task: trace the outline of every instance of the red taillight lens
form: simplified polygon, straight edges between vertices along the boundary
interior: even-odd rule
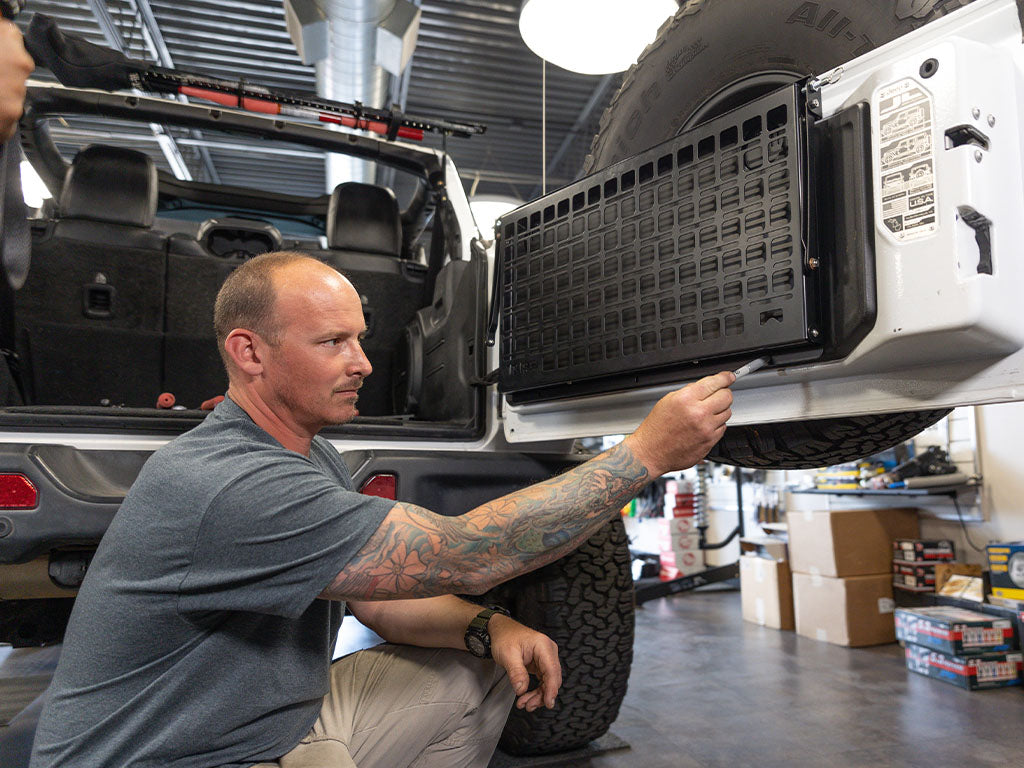
[[[0,508],[9,509],[23,509],[34,508],[38,501],[38,491],[28,478],[21,474],[0,474]]]
[[[397,482],[397,477],[393,474],[375,474],[366,480],[359,489],[359,492],[365,495],[376,496],[392,500],[396,500]]]

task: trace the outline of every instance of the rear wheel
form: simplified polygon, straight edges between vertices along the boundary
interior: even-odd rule
[[[809,74],[821,73],[965,4],[971,0],[893,0],[876,3],[842,0],[826,3],[767,0],[751,3],[740,0],[688,0],[663,28],[629,73],[603,116],[583,173],[593,172],[666,140],[680,132]],[[808,468],[854,460],[904,441],[944,416],[949,410],[927,411],[732,427],[708,458],[725,463],[764,468]]]
[[[627,537],[622,521],[617,518],[575,551],[558,561],[499,587],[490,597],[508,607],[516,619],[550,636],[558,645],[564,683],[554,710],[540,709],[532,713],[513,708],[500,741],[501,750],[514,755],[543,754],[577,749],[604,734],[616,717],[626,690],[631,665],[634,630],[634,596]]]

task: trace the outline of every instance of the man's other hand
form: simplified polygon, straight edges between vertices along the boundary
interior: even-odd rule
[[[542,706],[552,709],[562,680],[557,644],[545,635],[529,628],[501,614],[494,614],[487,625],[491,640],[491,650],[494,660],[507,670],[509,680],[517,696],[516,707],[531,712]],[[541,684],[535,689],[529,690],[529,674],[537,677]]]
[[[703,459],[724,434],[726,423],[731,415],[732,394],[729,388],[736,379],[733,373],[726,371],[701,379],[663,397],[633,434],[626,438],[632,452],[646,466],[651,477],[657,477],[670,471],[688,468]]]
[[[22,113],[26,91],[25,82],[34,69],[34,62],[25,50],[21,33],[13,23],[0,19],[0,142],[6,141],[13,135],[16,124]]]

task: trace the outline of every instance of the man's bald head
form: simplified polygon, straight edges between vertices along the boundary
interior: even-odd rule
[[[233,329],[242,328],[255,332],[269,344],[276,345],[281,328],[280,321],[275,312],[276,292],[275,273],[307,261],[310,267],[336,272],[333,268],[305,254],[289,251],[281,251],[262,254],[248,261],[231,273],[225,281],[217,295],[214,310],[214,327],[218,349],[230,377],[232,368],[225,347],[225,341]]]

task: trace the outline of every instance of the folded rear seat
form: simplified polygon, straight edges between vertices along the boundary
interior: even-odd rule
[[[157,172],[153,161],[145,154],[115,147],[94,145],[81,150],[66,173],[55,218],[33,225],[31,265],[26,283],[15,295],[17,341],[23,379],[29,404],[153,406],[160,391],[165,281],[165,236],[151,230],[157,205]]]
[[[213,312],[216,295],[227,276],[246,260],[262,253],[283,249],[282,237],[277,228],[267,223],[248,219],[224,218],[204,221],[195,237],[175,234],[168,239],[167,293],[163,390],[173,393],[178,403],[195,409],[205,400],[224,393],[227,388],[227,379],[217,347],[213,327]]]

